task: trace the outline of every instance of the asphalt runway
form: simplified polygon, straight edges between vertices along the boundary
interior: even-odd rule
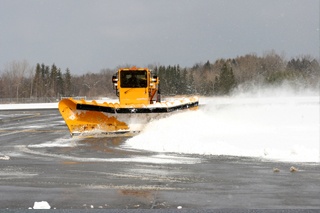
[[[33,206],[35,202],[42,201],[48,202],[52,208],[59,209],[320,209],[320,165],[316,163],[288,163],[262,160],[255,158],[232,157],[228,156],[190,155],[175,153],[162,154],[151,152],[126,149],[124,145],[127,138],[71,138],[67,128],[59,114],[58,110],[31,110],[27,111],[0,111],[0,209],[27,209]],[[294,172],[289,171],[292,166],[299,170]],[[279,172],[273,170],[277,168]]]

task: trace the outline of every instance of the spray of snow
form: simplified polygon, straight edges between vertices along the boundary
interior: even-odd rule
[[[224,97],[200,99],[204,105],[199,110],[176,114],[167,118],[151,122],[142,133],[128,140],[125,145],[127,148],[140,149],[166,153],[179,153],[209,155],[226,155],[252,157],[258,157],[264,159],[297,162],[319,162],[319,97],[317,93],[310,92],[306,95],[282,88],[277,90],[266,90],[255,93],[238,94],[231,97]]]

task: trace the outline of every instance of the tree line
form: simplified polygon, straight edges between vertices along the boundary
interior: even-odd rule
[[[175,95],[189,95],[194,94],[206,96],[223,95],[229,95],[235,88],[239,88],[248,90],[267,85],[279,85],[285,82],[295,88],[315,88],[319,87],[320,77],[320,69],[319,62],[310,56],[301,56],[287,60],[273,51],[259,57],[255,54],[249,54],[228,59],[219,59],[213,62],[198,63],[191,67],[180,67],[179,65],[159,66],[152,65],[148,66],[160,79],[160,89],[162,94],[170,96]],[[117,69],[103,69],[96,73],[88,73],[81,75],[72,74],[68,68],[63,71],[54,64],[48,65],[38,63],[34,67],[29,65],[27,61],[15,61],[6,65],[5,69],[0,71],[0,99],[9,98],[18,100],[21,98],[37,98],[44,97],[52,100],[56,100],[62,97],[85,96],[89,98],[106,97],[115,97],[115,93],[111,82],[112,76],[116,73]]]
[[[219,59],[212,63],[209,61],[203,64],[199,63],[190,68],[185,68],[181,69],[179,65],[175,66],[163,66],[155,67],[155,70],[158,74],[161,82],[160,87],[163,94],[168,95],[197,94],[206,96],[223,95],[229,95],[234,89],[239,88],[250,91],[250,90],[265,86],[277,86],[285,83],[296,89],[313,88],[319,88],[320,80],[320,69],[319,62],[310,56],[302,56],[286,61],[285,58],[272,51],[259,58],[256,54],[249,54],[231,59]]]

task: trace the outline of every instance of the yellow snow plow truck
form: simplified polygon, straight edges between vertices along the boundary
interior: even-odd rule
[[[198,97],[182,98],[166,101],[161,101],[159,86],[159,77],[153,76],[150,70],[146,68],[140,68],[132,67],[130,68],[122,68],[118,70],[117,74],[112,77],[112,82],[117,95],[120,101],[99,103],[96,101],[75,100],[71,98],[61,100],[58,107],[61,114],[70,131],[71,136],[80,135],[87,135],[126,136],[130,136],[139,133],[147,123],[152,120],[161,118],[174,112],[185,110],[198,108]]]

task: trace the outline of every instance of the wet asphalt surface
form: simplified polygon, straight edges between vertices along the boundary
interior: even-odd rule
[[[267,161],[255,158],[245,158],[225,156],[217,156],[187,155],[176,153],[161,154],[152,152],[137,150],[131,150],[125,147],[126,138],[86,138],[78,139],[70,137],[68,130],[57,110],[40,110],[36,111],[0,111],[0,209],[27,209],[33,206],[35,201],[47,201],[52,208],[61,209],[211,209],[320,209],[320,163],[290,163]],[[297,172],[290,172],[291,165],[297,168]],[[273,168],[278,168],[280,172],[275,172]]]

